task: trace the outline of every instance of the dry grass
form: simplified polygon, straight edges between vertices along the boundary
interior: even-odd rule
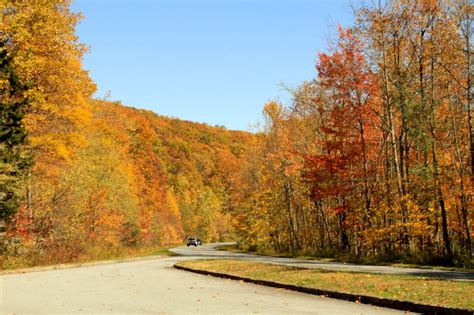
[[[474,283],[433,279],[421,277],[398,275],[390,275],[344,272],[339,272],[305,269],[237,260],[201,260],[184,262],[181,265],[193,268],[263,280],[267,280],[281,283],[341,292],[385,298],[409,301],[426,304],[449,307],[474,309]]]
[[[149,246],[151,247],[118,248],[118,249],[109,250],[102,248],[91,248],[88,252],[73,258],[69,257],[61,257],[61,252],[57,253],[54,255],[48,254],[47,252],[40,256],[36,256],[32,257],[27,255],[7,256],[0,255],[0,270],[9,270],[29,268],[34,267],[67,264],[80,264],[84,263],[105,261],[135,258],[153,256],[176,256],[173,252],[168,251],[169,247]]]

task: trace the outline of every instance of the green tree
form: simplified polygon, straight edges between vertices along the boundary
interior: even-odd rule
[[[13,58],[7,49],[4,41],[0,41],[0,223],[8,222],[18,207],[18,202],[21,197],[21,186],[31,165],[31,156],[27,147],[27,132],[23,125],[23,118],[29,102],[24,94],[27,89],[27,85],[21,82],[15,72],[12,66],[12,62]]]

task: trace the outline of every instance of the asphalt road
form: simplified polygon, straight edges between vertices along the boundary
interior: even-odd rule
[[[174,269],[172,265],[177,262],[190,259],[220,256],[212,247],[206,245],[196,248],[181,247],[174,250],[186,256],[107,264],[82,267],[30,272],[18,274],[5,274],[0,276],[0,314],[6,314],[402,314],[403,312],[278,289],[195,274]]]
[[[221,245],[236,244],[234,243],[221,243],[219,244],[206,244],[194,251],[193,248],[189,249],[185,246],[172,249],[172,251],[181,255],[189,255],[204,258],[218,258],[241,259],[292,266],[307,268],[341,271],[345,271],[369,273],[392,274],[408,275],[428,277],[460,281],[474,281],[474,272],[451,271],[431,269],[408,268],[385,266],[361,265],[333,262],[325,262],[314,260],[307,260],[288,258],[282,258],[256,255],[215,250],[215,247]]]

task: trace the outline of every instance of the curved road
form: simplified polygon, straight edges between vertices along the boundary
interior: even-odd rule
[[[223,251],[218,251],[214,248],[221,245],[233,245],[236,243],[216,243],[214,244],[206,244],[194,251],[185,247],[185,246],[172,249],[170,250],[181,255],[187,255],[196,256],[202,258],[218,258],[239,259],[250,260],[258,262],[271,263],[305,268],[320,269],[338,271],[343,271],[371,273],[410,275],[436,278],[459,281],[474,281],[474,272],[451,271],[431,269],[409,268],[386,266],[362,265],[334,262],[325,262],[314,260],[305,260],[301,259],[273,257]]]
[[[229,280],[200,275],[174,269],[173,264],[180,261],[192,259],[236,256],[231,253],[215,251],[212,245],[204,245],[197,248],[180,247],[172,250],[185,256],[146,259],[119,263],[106,263],[75,268],[71,267],[62,269],[0,275],[0,314],[7,314],[228,314],[402,314],[403,312],[289,291]]]

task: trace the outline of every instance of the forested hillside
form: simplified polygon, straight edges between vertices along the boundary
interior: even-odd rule
[[[205,241],[219,241],[233,236],[232,211],[237,197],[234,190],[238,167],[255,137],[248,133],[158,116],[152,112],[133,109],[119,104],[91,99],[95,86],[82,68],[81,59],[86,50],[74,34],[80,15],[72,13],[69,8],[70,1],[43,0],[39,1],[0,1],[2,15],[0,35],[1,79],[1,167],[0,188],[2,237],[1,260],[5,266],[64,262],[105,256],[131,248],[180,244],[187,235],[197,235]]]
[[[9,264],[17,256],[35,263],[47,263],[62,262],[110,255],[130,247],[159,246],[181,244],[187,235],[197,235],[204,241],[221,241],[227,239],[236,239],[232,214],[234,201],[237,197],[233,189],[236,185],[240,159],[244,159],[246,150],[255,139],[252,134],[159,116],[149,111],[139,110],[104,101],[90,101],[87,107],[88,120],[75,130],[77,143],[56,142],[59,148],[42,145],[42,150],[48,150],[48,157],[41,157],[39,149],[34,149],[35,163],[24,187],[27,191],[29,200],[23,200],[7,231],[9,241],[4,249],[9,256]]]
[[[62,262],[105,256],[128,249],[181,243],[187,235],[195,234],[207,241],[230,239],[241,240],[245,245],[280,252],[342,257],[356,261],[404,261],[472,266],[474,164],[472,22],[473,6],[466,0],[447,1],[391,0],[377,6],[361,6],[356,11],[356,24],[350,28],[339,27],[337,37],[328,52],[317,55],[313,81],[305,82],[294,91],[292,105],[270,101],[264,107],[265,126],[259,134],[252,134],[159,116],[149,111],[132,109],[115,102],[92,99],[96,87],[82,67],[82,58],[87,49],[75,36],[75,28],[81,16],[70,11],[70,1],[48,0],[0,0],[0,53],[1,126],[0,133],[0,221],[2,230],[1,261],[4,266]]]
[[[220,241],[236,237],[232,227],[232,199],[237,198],[233,192],[239,161],[244,158],[246,148],[250,146],[254,136],[244,132],[234,131],[158,116],[152,112],[134,109],[103,101],[91,101],[90,121],[78,131],[78,137],[82,139],[79,144],[67,149],[70,155],[59,170],[59,181],[52,186],[44,179],[32,178],[32,182],[38,185],[31,187],[34,214],[30,215],[21,208],[17,218],[17,228],[25,239],[36,240],[30,244],[41,251],[34,253],[36,260],[43,251],[51,246],[62,251],[54,251],[59,260],[75,259],[81,255],[91,255],[89,251],[119,251],[125,247],[132,247],[181,244],[187,235],[198,235],[204,241]],[[51,165],[35,165],[33,174],[41,173]],[[48,249],[43,252],[50,261],[52,254]]]

